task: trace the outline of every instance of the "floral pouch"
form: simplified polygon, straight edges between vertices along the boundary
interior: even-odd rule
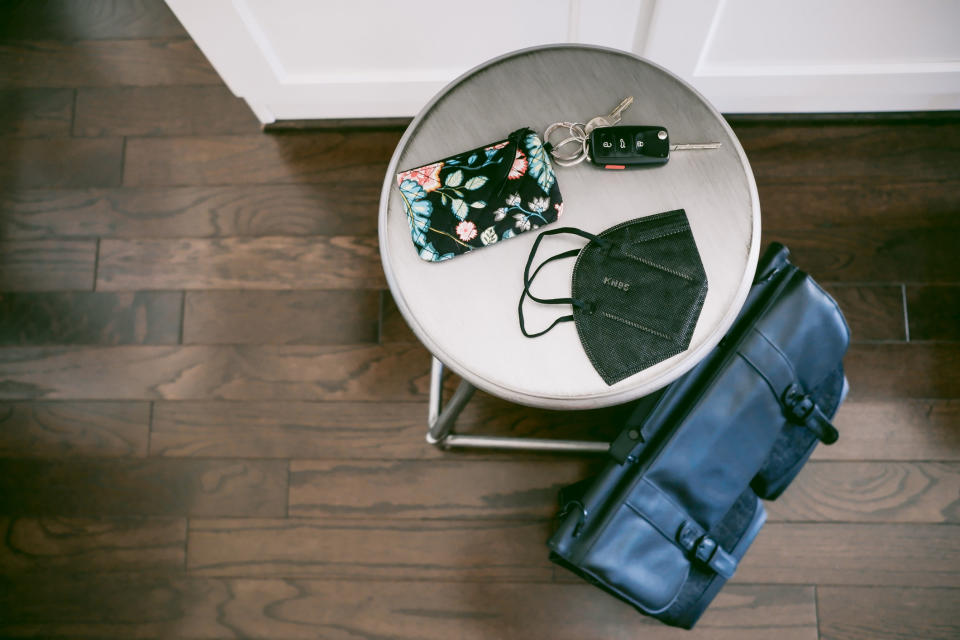
[[[477,248],[490,245],[555,221],[562,213],[562,199],[547,149],[535,131],[525,128],[511,133],[506,140],[461,153],[433,163],[398,173],[397,181],[414,245],[422,259],[434,262],[446,260]]]

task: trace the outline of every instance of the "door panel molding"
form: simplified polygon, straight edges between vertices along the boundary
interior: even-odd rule
[[[955,49],[940,60],[885,60],[852,63],[842,59],[828,63],[770,63],[768,58],[744,59],[737,63],[711,60],[711,53],[727,11],[734,7],[740,15],[751,5],[769,7],[772,3],[760,4],[765,0],[673,0],[657,2],[642,54],[681,76],[709,98],[720,111],[730,113],[935,110],[960,108],[960,39],[956,39]],[[873,13],[865,15],[865,23],[848,28],[849,38],[855,42],[861,32],[863,42],[876,42],[871,31],[889,30],[894,15],[883,16],[883,3],[872,2]],[[792,28],[809,31],[828,20],[825,11],[837,11],[838,3],[805,0],[804,5],[810,12],[809,24],[794,24]],[[854,48],[857,44],[849,42],[818,42],[811,37],[810,47],[832,46],[837,49]],[[756,23],[743,26],[740,31],[781,28],[782,24],[764,24],[759,16]],[[956,13],[960,24],[960,11],[937,0],[923,0],[931,7],[942,4],[948,14]],[[930,22],[947,18],[930,12],[921,18]],[[924,44],[918,40],[915,48],[919,50]],[[797,58],[802,57],[803,51],[797,50]]]
[[[407,18],[402,5],[386,0],[352,0],[348,3],[317,3],[312,0],[166,0],[230,89],[246,100],[262,123],[283,119],[395,118],[413,116],[441,88],[477,63],[515,49],[552,42],[580,42],[627,50],[649,58],[690,82],[720,110],[728,113],[960,109],[960,38],[947,38],[940,22],[960,17],[960,4],[951,0],[910,0],[920,13],[905,32],[914,36],[883,53],[882,37],[904,20],[903,4],[893,0],[804,0],[795,4],[771,3],[767,0],[574,0],[546,5],[536,0],[487,0],[497,5],[483,14],[469,14],[472,5],[450,4],[428,24],[415,14]],[[828,20],[831,11],[841,18],[868,6],[873,8],[856,28],[844,29]],[[794,29],[813,32],[827,21],[830,26],[821,42],[792,35]],[[873,47],[873,54],[845,60],[862,45]],[[490,27],[511,15],[515,18],[507,30]],[[851,42],[839,41],[837,33],[850,33]],[[922,42],[918,35],[926,31],[936,36]]]

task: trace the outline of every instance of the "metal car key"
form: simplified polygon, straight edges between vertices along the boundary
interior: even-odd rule
[[[584,129],[587,135],[588,135],[596,128],[613,126],[620,122],[622,113],[631,106],[634,100],[633,96],[628,96],[615,107],[608,115],[595,117],[586,123]]]
[[[609,126],[594,128],[589,134],[590,159],[592,163],[607,169],[625,169],[629,167],[654,166],[666,164],[672,151],[716,149],[722,146],[720,142],[691,144],[670,144],[667,128],[660,126]]]

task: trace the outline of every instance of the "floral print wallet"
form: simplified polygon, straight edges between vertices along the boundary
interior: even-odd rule
[[[469,251],[496,243],[555,221],[562,213],[563,204],[548,152],[540,138],[533,130],[525,128],[511,133],[506,140],[455,155],[443,160],[398,173],[397,181],[413,242],[421,258],[427,261],[439,262]]]

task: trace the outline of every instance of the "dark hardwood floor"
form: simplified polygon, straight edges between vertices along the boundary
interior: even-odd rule
[[[840,301],[855,336],[846,363],[853,392],[838,416],[840,443],[822,448],[781,500],[769,505],[770,520],[733,579],[692,634],[664,627],[548,563],[546,548],[558,488],[591,472],[597,461],[578,457],[440,453],[423,442],[430,358],[406,328],[386,290],[377,252],[376,207],[384,171],[402,130],[396,127],[263,133],[243,103],[232,96],[165,6],[156,0],[2,0],[0,12],[0,636],[83,638],[699,638],[739,640],[956,639],[960,628],[960,116],[730,118],[757,175],[765,241],[779,240]],[[562,413],[523,408],[480,394],[462,415],[463,432],[609,437],[614,410]]]

